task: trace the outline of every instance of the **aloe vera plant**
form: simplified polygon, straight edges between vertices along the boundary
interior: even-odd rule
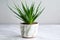
[[[39,5],[37,6],[37,8],[34,7],[34,4],[32,4],[30,7],[27,6],[27,4],[25,5],[21,2],[22,5],[22,9],[23,11],[21,11],[21,8],[14,4],[15,8],[16,11],[13,10],[11,7],[8,6],[9,8],[13,13],[15,13],[19,19],[20,19],[25,22],[23,22],[28,24],[33,24],[38,16],[43,12],[44,8],[39,8],[41,4],[40,2]],[[16,12],[16,11],[18,11]],[[18,12],[18,13],[17,13]]]

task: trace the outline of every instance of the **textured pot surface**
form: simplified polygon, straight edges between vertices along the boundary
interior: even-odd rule
[[[21,26],[21,36],[26,38],[31,37],[36,37],[38,30],[38,24],[23,24],[19,25]]]

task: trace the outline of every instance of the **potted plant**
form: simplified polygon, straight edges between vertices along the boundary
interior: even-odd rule
[[[38,23],[34,21],[36,20],[36,18],[43,12],[44,8],[43,9],[38,7],[40,7],[41,3],[39,3],[39,5],[37,6],[37,8],[34,7],[34,3],[30,6],[30,8],[27,6],[27,4],[25,5],[21,2],[22,5],[22,9],[16,5],[14,4],[15,8],[16,11],[15,11],[12,8],[8,6],[9,8],[13,13],[15,13],[19,19],[21,19],[23,21],[23,23],[21,23],[20,28],[21,28],[21,35],[23,38],[31,38],[31,37],[36,37],[38,31]],[[16,12],[16,11],[18,11]],[[23,10],[23,11],[22,10]],[[17,13],[18,12],[18,13]]]

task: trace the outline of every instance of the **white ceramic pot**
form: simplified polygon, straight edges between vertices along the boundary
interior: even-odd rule
[[[38,28],[38,24],[22,24],[20,25],[21,27],[21,36],[25,38],[29,38],[36,37],[37,36]]]

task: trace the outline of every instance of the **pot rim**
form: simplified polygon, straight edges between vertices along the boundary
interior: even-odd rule
[[[25,25],[29,25],[38,24],[38,22],[35,22],[31,24],[25,23],[19,23]]]

